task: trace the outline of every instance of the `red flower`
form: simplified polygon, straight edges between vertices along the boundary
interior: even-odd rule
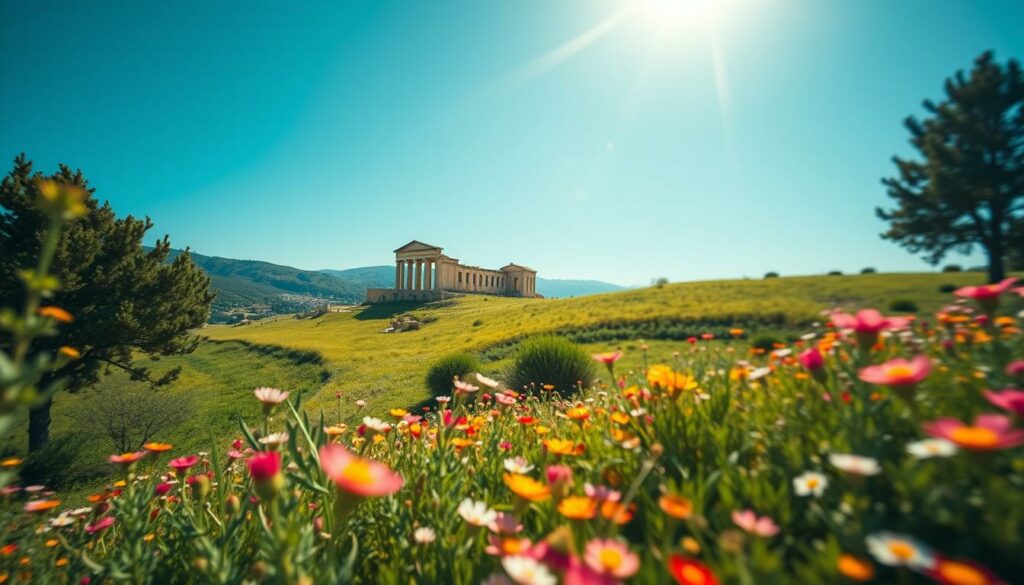
[[[172,459],[167,465],[179,473],[188,469],[198,463],[199,459],[197,455],[188,456]]]
[[[671,555],[669,559],[668,566],[669,572],[680,585],[718,585],[717,579],[712,571],[706,566],[695,560],[688,559],[680,555]]]
[[[275,451],[259,452],[247,461],[247,463],[250,474],[255,482],[260,482],[267,481],[279,473],[281,468],[281,454]]]
[[[105,530],[115,523],[115,519],[111,516],[107,516],[100,519],[94,523],[85,527],[86,532],[93,534]]]

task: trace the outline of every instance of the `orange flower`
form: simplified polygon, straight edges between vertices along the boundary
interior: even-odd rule
[[[739,328],[733,328],[729,330],[730,335],[734,337],[738,337],[742,336],[745,332],[743,329]]]
[[[389,410],[389,414],[394,417],[398,419],[402,419],[410,413],[406,410],[401,408],[393,408]]]
[[[474,441],[472,439],[457,437],[450,440],[451,444],[455,446],[458,451],[466,447],[473,445]]]
[[[718,585],[718,581],[715,575],[709,568],[695,560],[689,559],[679,555],[671,555],[668,562],[668,568],[670,573],[677,582],[681,585]]]
[[[143,445],[143,448],[150,452],[157,453],[165,452],[171,450],[173,447],[173,445],[165,443],[157,442],[148,442]]]
[[[551,490],[547,485],[525,475],[520,474],[504,473],[503,480],[506,486],[514,493],[518,496],[526,500],[534,502],[545,501],[551,497]]]
[[[636,505],[631,503],[627,506],[610,500],[606,500],[601,504],[600,511],[603,518],[611,520],[618,525],[623,525],[631,521],[636,509]]]
[[[837,563],[837,568],[840,573],[849,579],[859,582],[869,581],[874,578],[874,572],[873,565],[868,561],[849,554],[844,553],[839,556]]]
[[[144,451],[110,455],[108,459],[110,462],[125,465],[130,465],[140,460],[146,454],[145,451]]]
[[[584,520],[593,518],[596,514],[597,510],[597,505],[591,498],[584,496],[571,496],[560,501],[557,507],[559,512],[567,518]]]
[[[672,370],[671,368],[665,365],[653,365],[648,369],[647,376],[647,382],[651,387],[660,389],[666,392],[673,397],[683,390],[696,390],[699,386],[692,376]]]
[[[70,323],[74,321],[74,317],[66,310],[56,306],[45,306],[39,308],[36,313],[40,316],[50,318],[59,322],[66,323]]]
[[[584,443],[574,444],[571,440],[559,439],[549,439],[542,442],[549,453],[566,456],[582,454],[585,449]]]
[[[59,506],[61,502],[58,500],[48,500],[43,499],[39,500],[30,501],[25,504],[24,509],[27,512],[43,512],[51,510]]]
[[[20,465],[22,462],[22,460],[16,457],[11,457],[0,461],[0,467],[14,467]]]
[[[565,413],[569,418],[578,422],[582,422],[587,420],[590,416],[590,410],[586,407],[582,406],[578,406],[570,409]]]
[[[686,520],[690,518],[692,514],[693,508],[692,502],[684,497],[673,493],[669,493],[661,496],[659,500],[659,506],[663,512],[672,517],[682,520]]]
[[[626,413],[621,411],[617,411],[610,416],[611,420],[616,423],[622,425],[628,424],[632,418]]]
[[[70,346],[61,346],[58,350],[61,354],[71,359],[78,359],[81,355],[80,351]]]

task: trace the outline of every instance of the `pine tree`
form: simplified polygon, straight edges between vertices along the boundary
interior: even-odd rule
[[[923,121],[910,116],[904,123],[911,134],[911,143],[924,160],[909,160],[893,157],[900,176],[882,179],[889,195],[898,205],[892,210],[876,209],[877,216],[890,222],[890,229],[881,236],[896,242],[915,253],[925,252],[927,261],[936,265],[950,251],[969,252],[978,244],[988,256],[988,277],[993,283],[1005,277],[1005,257],[1024,243],[1024,79],[1019,62],[1011,58],[1004,67],[995,61],[992,52],[986,52],[976,59],[968,77],[961,70],[944,84],[945,100],[940,103],[923,102],[928,115]]]
[[[39,347],[73,346],[82,356],[51,375],[66,380],[68,391],[78,391],[97,382],[102,370],[113,367],[128,372],[132,379],[158,385],[168,384],[179,375],[175,369],[156,379],[133,359],[138,354],[152,357],[190,353],[199,341],[190,331],[206,322],[214,295],[209,288],[209,277],[193,263],[187,251],[168,263],[170,243],[166,236],[147,252],[142,245],[145,233],[153,227],[149,218],[117,217],[108,202],[99,205],[81,172],[62,165],[50,179],[83,187],[88,194],[85,203],[90,212],[68,224],[62,233],[52,269],[62,287],[51,302],[74,315],[74,322],[61,325],[59,336],[43,340]],[[33,264],[47,227],[47,216],[38,206],[36,179],[43,175],[33,171],[31,162],[22,155],[16,158],[11,172],[0,184],[0,306],[21,306],[24,292],[16,272]],[[29,424],[29,451],[37,451],[49,441],[51,399],[31,410]]]

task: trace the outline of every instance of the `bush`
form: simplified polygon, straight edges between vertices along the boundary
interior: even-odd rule
[[[865,275],[870,274],[874,274],[878,271],[873,267],[866,267],[861,270],[860,274]]]
[[[559,392],[572,393],[579,382],[588,387],[595,375],[594,362],[579,346],[565,338],[550,336],[531,338],[522,344],[508,377],[511,388],[518,389],[533,384],[539,387],[545,384],[551,384]]]
[[[466,353],[457,353],[444,356],[435,361],[428,369],[426,376],[426,382],[427,386],[434,396],[449,395],[453,392],[453,382],[456,377],[461,378],[472,372],[478,372],[480,368],[479,360],[473,355]]]
[[[942,267],[942,272],[950,273],[955,272],[962,272],[963,270],[962,266],[955,264],[950,264]]]
[[[779,274],[777,272],[771,271],[773,272],[767,272],[764,276],[765,279],[772,278],[778,278]]]
[[[766,351],[773,351],[775,343],[782,343],[779,339],[773,336],[767,335],[759,335],[752,341],[751,346],[754,348]]]
[[[955,291],[958,287],[953,284],[943,284],[938,287],[938,291],[942,293],[951,293]]]
[[[90,393],[91,399],[83,404],[70,416],[77,421],[80,428],[91,428],[95,434],[105,434],[110,448],[114,453],[125,453],[140,450],[145,443],[155,440],[173,428],[191,418],[194,410],[190,396],[164,391],[137,384],[124,388],[101,386]]]
[[[830,271],[826,274],[829,276],[842,276],[843,274],[841,271],[837,270],[832,270],[834,271]]]
[[[916,312],[918,308],[915,302],[909,299],[895,299],[889,303],[889,310],[896,312]]]
[[[480,319],[477,319],[473,321],[472,325],[473,327],[477,327],[482,326],[484,322]]]
[[[666,277],[658,277],[651,282],[657,288],[662,288],[669,283],[669,279]]]

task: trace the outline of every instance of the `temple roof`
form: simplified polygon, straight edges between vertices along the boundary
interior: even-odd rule
[[[500,269],[502,271],[514,271],[523,270],[536,273],[537,271],[531,268],[519,265],[513,263],[509,263],[509,264],[505,266]]]
[[[440,252],[443,248],[425,243],[415,240],[414,240],[395,250],[394,253],[409,251],[434,250]]]

